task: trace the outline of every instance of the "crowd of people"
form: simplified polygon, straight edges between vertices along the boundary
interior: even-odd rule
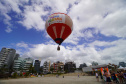
[[[96,75],[95,73],[97,81],[99,82],[99,76],[101,79],[102,80],[106,82],[106,84],[126,84],[126,71],[121,71],[113,72],[115,71],[110,71],[110,73],[106,71],[105,70],[103,75],[101,72],[97,73],[96,71]]]

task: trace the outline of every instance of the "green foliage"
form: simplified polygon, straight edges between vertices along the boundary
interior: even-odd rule
[[[22,75],[24,74],[20,73],[20,77],[24,76]]]
[[[8,72],[8,70],[7,65],[3,65],[0,70],[0,74],[1,72],[2,74],[6,72]]]
[[[58,73],[56,74],[61,75],[63,73]]]
[[[33,66],[32,65],[31,63],[29,70],[29,73],[36,73],[36,71],[35,71]]]
[[[40,74],[41,77],[43,74]]]
[[[82,68],[75,68],[77,69],[73,69],[76,70],[82,70]]]
[[[43,69],[41,68],[38,70],[41,72],[43,72]]]
[[[68,73],[68,70],[65,70],[65,73]]]
[[[29,76],[29,72],[26,72],[24,76],[27,77]]]
[[[14,74],[13,72],[12,78],[17,78],[18,76],[16,72]]]
[[[50,70],[53,74],[54,69],[55,68],[50,68]]]

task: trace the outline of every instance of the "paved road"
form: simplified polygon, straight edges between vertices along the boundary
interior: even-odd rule
[[[60,76],[59,78],[53,77],[38,77],[30,78],[26,78],[12,79],[0,80],[0,84],[103,84],[102,81],[97,82],[95,76],[80,76],[80,78],[79,78],[76,76],[66,76],[63,78]]]

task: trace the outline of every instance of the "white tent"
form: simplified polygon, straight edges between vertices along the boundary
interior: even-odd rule
[[[117,69],[121,69],[126,70],[126,67],[123,67],[121,66]]]
[[[84,72],[89,72],[93,71],[92,68],[93,67],[83,67],[82,70]]]

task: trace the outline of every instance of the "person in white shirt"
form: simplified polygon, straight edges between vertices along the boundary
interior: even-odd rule
[[[96,73],[96,78],[99,83],[99,79],[97,71]]]

